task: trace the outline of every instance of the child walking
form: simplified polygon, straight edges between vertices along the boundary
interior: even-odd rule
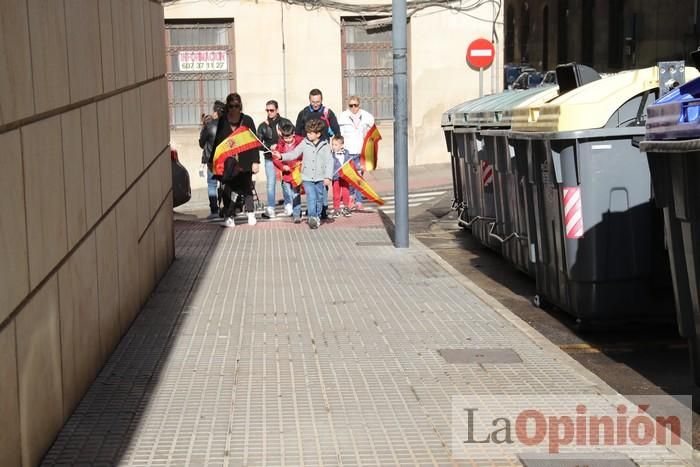
[[[342,216],[348,217],[351,215],[349,199],[349,183],[339,175],[339,171],[342,166],[351,159],[349,153],[344,147],[344,137],[340,135],[332,136],[332,145],[334,165],[334,173],[332,181],[333,185],[333,213],[330,215],[335,218]]]
[[[291,200],[291,213],[294,223],[301,223],[301,203],[300,186],[295,186],[292,177],[292,172],[297,165],[301,164],[302,156],[300,157],[294,160],[283,162],[279,159],[273,158],[273,163],[278,170],[282,173],[282,186],[285,198]],[[302,136],[295,134],[295,126],[290,122],[284,122],[279,126],[281,137],[277,144],[270,148],[280,153],[286,153],[290,152],[298,146],[304,139]]]
[[[321,132],[325,130],[325,124],[320,119],[312,119],[305,123],[306,138],[296,147],[292,151],[283,154],[278,151],[273,151],[273,157],[286,161],[291,161],[303,157],[301,174],[304,188],[307,197],[308,213],[308,224],[311,229],[317,229],[320,225],[320,216],[323,205],[323,198],[326,194],[326,187],[331,185],[331,181],[333,174],[333,158],[328,141],[321,140]]]

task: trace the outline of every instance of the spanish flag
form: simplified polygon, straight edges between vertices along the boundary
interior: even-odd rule
[[[384,201],[358,173],[353,161],[351,160],[343,165],[339,170],[339,175],[351,185],[358,189],[367,199],[374,202],[380,206],[384,204]]]
[[[257,148],[262,145],[253,132],[247,126],[241,126],[232,133],[216,147],[215,153],[213,159],[213,174],[219,176],[223,175],[224,163],[228,158],[236,156],[242,152]]]
[[[302,163],[296,163],[291,169],[291,183],[294,188],[299,188],[302,184],[302,176],[301,171],[302,167]]]
[[[371,171],[376,169],[378,156],[378,141],[382,139],[381,135],[375,125],[373,125],[365,136],[360,156],[361,167],[365,170]]]

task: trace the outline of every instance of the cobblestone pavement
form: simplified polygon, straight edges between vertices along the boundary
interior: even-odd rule
[[[356,215],[352,223],[312,231],[302,226],[266,228],[242,226],[227,230],[207,223],[176,222],[177,259],[45,457],[43,465],[228,465],[232,466],[315,465],[520,465],[515,456],[471,459],[452,451],[451,397],[459,395],[507,396],[512,395],[598,394],[610,389],[523,324],[496,307],[472,285],[414,239],[410,250],[395,250],[390,243],[377,213]],[[437,349],[512,349],[522,361],[514,363],[451,364],[445,361]],[[639,453],[640,465],[683,465],[668,451]]]

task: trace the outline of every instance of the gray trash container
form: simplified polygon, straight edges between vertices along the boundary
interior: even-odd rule
[[[663,210],[666,243],[669,253],[679,333],[688,340],[693,377],[696,384],[700,386],[700,276],[699,272],[700,262],[700,189],[698,182],[700,176],[700,79],[689,82],[665,96],[648,109],[646,140],[640,144],[640,149],[646,153],[652,178],[656,205]]]
[[[541,107],[528,109],[528,123],[520,128],[514,123],[511,137],[521,142],[527,161],[526,181],[534,209],[529,223],[535,236],[529,240],[536,257],[536,285],[539,297],[588,323],[665,318],[654,303],[667,275],[660,218],[656,223],[656,211],[652,205],[649,170],[632,139],[644,135],[645,108],[656,99],[658,88],[658,67],[621,73],[578,88]]]
[[[453,198],[452,209],[456,209],[460,214],[463,206],[463,196],[462,189],[463,185],[461,167],[458,158],[457,150],[455,146],[454,125],[455,111],[464,106],[470,101],[468,101],[451,108],[442,114],[441,121],[441,126],[445,137],[447,149],[450,154],[451,168],[452,172]]]

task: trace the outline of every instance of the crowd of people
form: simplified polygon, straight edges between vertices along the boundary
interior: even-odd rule
[[[216,101],[211,115],[204,117],[199,142],[202,151],[202,163],[207,165],[207,181],[210,212],[208,219],[223,218],[225,227],[234,227],[235,208],[242,200],[249,225],[256,225],[253,175],[259,173],[261,162],[265,169],[267,206],[261,216],[268,219],[276,217],[277,187],[280,182],[284,212],[295,224],[302,221],[301,188],[306,193],[308,226],[312,229],[318,228],[324,219],[351,215],[352,210],[363,210],[363,195],[337,174],[341,166],[352,159],[361,175],[360,155],[365,136],[375,123],[372,114],[361,108],[359,96],[350,96],[347,103],[348,108],[338,116],[329,108],[323,105],[323,95],[319,89],[312,89],[309,94],[309,104],[298,113],[295,124],[280,115],[278,101],[268,100],[265,107],[266,119],[257,128],[250,115],[244,113],[241,96],[237,93],[228,94],[225,102]],[[222,174],[215,175],[213,161],[216,148],[234,132],[243,126],[254,131],[263,147],[243,151],[225,161]],[[328,209],[328,191],[332,192],[333,210]],[[295,173],[300,173],[300,181],[294,178]]]

